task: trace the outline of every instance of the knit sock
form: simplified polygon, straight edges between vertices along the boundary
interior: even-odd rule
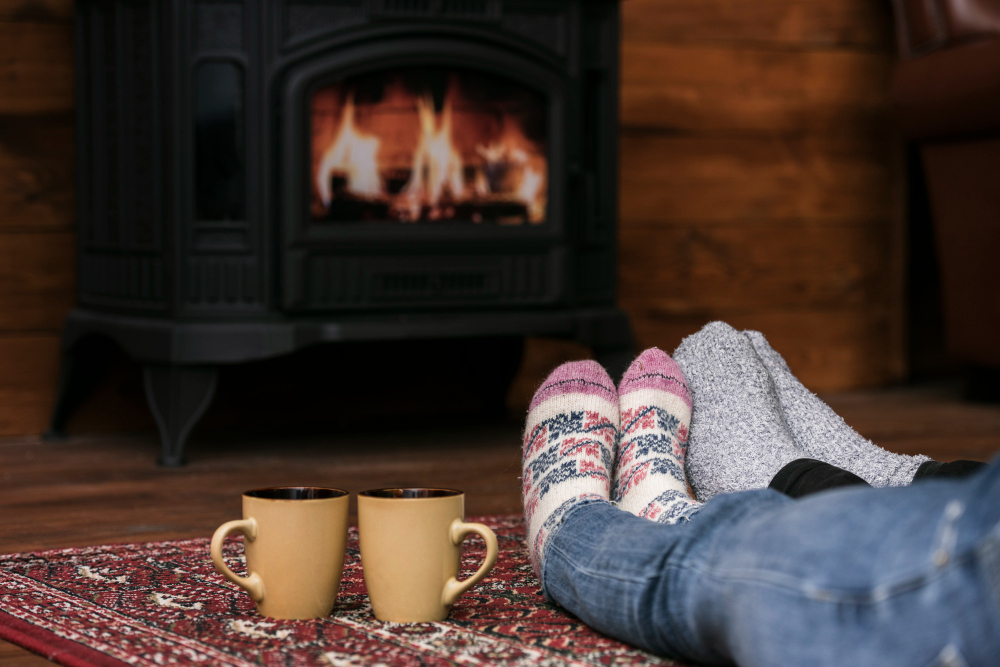
[[[807,456],[796,444],[785,421],[773,382],[747,338],[724,322],[712,322],[697,333],[684,339],[673,355],[686,376],[693,400],[693,412],[686,461],[687,473],[697,499],[703,502],[719,494],[767,487],[774,475],[789,462]]]
[[[618,507],[638,516],[667,524],[673,524],[689,518],[701,506],[688,495],[684,463],[691,413],[691,398],[684,376],[676,362],[664,352],[656,348],[649,348],[639,355],[625,372],[618,389],[618,396],[621,415],[621,438],[615,463],[611,498]]]
[[[536,392],[530,405],[523,439],[522,482],[529,555],[536,575],[541,579],[541,562],[547,538],[560,526],[566,511],[583,501],[609,500],[611,471],[617,440],[620,419],[617,393],[613,382],[603,367],[595,361],[568,362],[555,369]]]
[[[748,330],[744,332],[773,380],[788,426],[797,444],[811,458],[826,462],[849,471],[876,487],[907,485],[912,482],[919,467],[930,459],[925,456],[911,456],[896,454],[883,449],[856,432],[822,400],[806,388],[791,372],[782,356],[769,345],[764,335],[756,331]]]

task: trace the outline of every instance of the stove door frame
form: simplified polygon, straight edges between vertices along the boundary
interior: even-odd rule
[[[281,152],[282,171],[279,186],[280,215],[284,246],[330,242],[339,244],[372,242],[408,245],[446,241],[505,241],[513,237],[554,240],[564,238],[568,164],[566,149],[567,137],[576,123],[568,109],[572,83],[565,72],[513,51],[508,46],[500,47],[453,36],[447,38],[429,34],[425,37],[387,38],[340,48],[306,60],[289,68],[285,77],[280,137],[276,150]],[[547,122],[548,200],[546,222],[515,227],[392,225],[390,233],[384,225],[317,225],[310,220],[308,212],[311,189],[309,169],[310,144],[309,135],[310,124],[309,93],[325,80],[355,76],[369,72],[414,66],[452,67],[481,71],[507,79],[541,95],[547,104]]]
[[[371,260],[383,266],[394,257],[415,259],[432,247],[434,256],[497,258],[497,278],[487,278],[487,282],[509,282],[504,265],[526,261],[535,275],[541,270],[544,286],[514,297],[514,302],[490,303],[491,295],[480,303],[475,295],[439,304],[414,302],[412,308],[441,307],[552,305],[565,300],[571,231],[567,219],[571,156],[567,152],[568,139],[578,135],[578,120],[571,112],[576,95],[564,62],[559,66],[510,48],[510,44],[496,45],[461,34],[440,35],[427,30],[422,34],[380,38],[313,52],[287,68],[281,85],[276,87],[282,103],[278,143],[273,149],[280,158],[281,172],[277,181],[277,207],[280,244],[281,308],[290,311],[317,311],[325,308],[309,305],[304,268],[314,257],[347,258],[350,262]],[[498,75],[541,95],[546,105],[546,145],[548,168],[548,196],[546,222],[513,226],[448,224],[436,225],[404,224],[379,225],[359,224],[316,224],[310,217],[311,179],[310,104],[312,90],[334,79],[412,66],[452,67]],[[350,309],[373,310],[396,310],[408,304],[376,304],[360,298],[351,307],[342,301],[327,310]],[[466,275],[458,259],[456,271]]]

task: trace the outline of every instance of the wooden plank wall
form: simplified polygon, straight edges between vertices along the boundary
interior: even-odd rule
[[[632,316],[640,344],[668,349],[712,318],[764,331],[811,387],[822,390],[884,383],[903,375],[900,148],[891,130],[886,98],[892,58],[888,8],[870,0],[625,0],[623,7],[621,174],[621,303]],[[43,431],[54,395],[61,321],[74,300],[72,0],[0,0],[0,437]],[[510,400],[515,406],[525,403],[534,386],[557,360],[587,353],[576,346],[533,339]],[[77,422],[132,428],[137,420],[83,414]],[[114,391],[87,409],[114,413]]]
[[[894,55],[889,2],[864,0],[625,0],[623,7],[620,179],[620,302],[631,314],[640,345],[673,349],[682,338],[713,318],[763,331],[807,385],[818,391],[882,384],[904,376],[902,146],[894,133],[887,96]]]
[[[892,123],[887,94],[894,56],[889,2],[865,0],[624,0],[621,78],[619,302],[631,315],[640,349],[654,345],[668,351],[707,322],[718,319],[764,332],[805,384],[818,392],[890,383],[905,376],[903,297],[903,149]],[[577,346],[533,340],[510,400],[515,407],[525,404],[549,368],[582,352]]]
[[[0,0],[0,436],[38,433],[46,426],[56,384],[59,335],[64,315],[73,303],[74,275],[74,201],[72,0]]]

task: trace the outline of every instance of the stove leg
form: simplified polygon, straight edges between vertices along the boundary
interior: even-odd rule
[[[72,415],[104,377],[110,359],[114,351],[114,344],[107,339],[97,338],[87,338],[61,353],[57,395],[49,427],[43,435],[44,440],[60,440],[66,438],[65,426]]]
[[[191,366],[147,365],[144,370],[144,381],[148,404],[158,425],[162,446],[162,454],[158,461],[159,465],[167,467],[176,467],[184,464],[183,449],[191,430],[207,409],[215,393],[218,372],[217,368],[209,366]]]

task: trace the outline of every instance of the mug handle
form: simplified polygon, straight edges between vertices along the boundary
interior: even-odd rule
[[[457,599],[488,574],[495,564],[498,556],[498,543],[495,535],[489,527],[478,523],[468,523],[456,518],[452,523],[450,529],[450,537],[454,545],[461,545],[467,535],[475,533],[481,536],[485,542],[487,552],[483,563],[475,573],[467,579],[460,581],[453,576],[446,582],[442,595],[442,604],[447,607],[452,606]]]
[[[257,573],[251,573],[246,577],[242,577],[234,573],[225,562],[222,551],[223,542],[228,535],[234,532],[241,532],[248,540],[253,541],[257,535],[257,523],[253,517],[246,519],[230,521],[223,524],[215,531],[211,543],[211,556],[217,570],[226,578],[245,590],[255,602],[261,602],[264,596],[264,589],[263,582]]]

